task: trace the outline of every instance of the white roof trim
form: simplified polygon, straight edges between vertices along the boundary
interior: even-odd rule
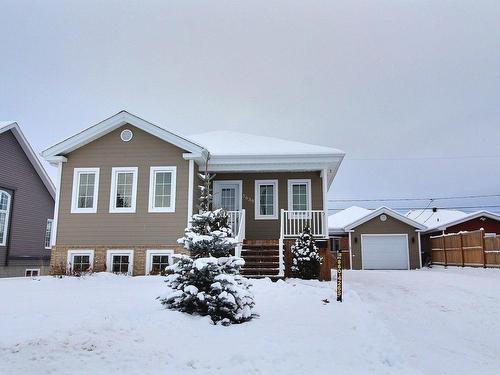
[[[471,220],[481,217],[488,217],[488,218],[500,221],[500,215],[491,212],[489,211],[483,210],[481,211],[473,212],[459,219],[440,224],[440,225],[429,228],[424,232],[427,233],[439,230],[445,230],[449,227]]]
[[[344,230],[347,231],[351,230],[360,225],[382,214],[385,214],[420,230],[425,230],[426,228],[425,226],[415,221],[410,219],[387,207],[383,206],[371,212],[354,222],[345,226]]]
[[[195,160],[202,170],[207,158],[210,154],[209,171],[214,172],[277,171],[320,171],[327,170],[327,176],[328,188],[331,184],[345,155],[342,151],[334,149],[330,152],[321,149],[317,152],[300,153],[278,154],[264,152],[250,155],[246,154],[214,155],[205,147],[184,137],[175,134],[142,119],[124,110],[105,120],[43,151],[42,155],[47,161],[54,163],[61,160],[61,157],[127,123],[139,128],[189,152],[182,154],[185,160]]]
[[[19,143],[24,152],[28,158],[52,197],[55,199],[55,187],[52,181],[42,165],[36,154],[21,130],[20,126],[16,122],[12,122],[0,127],[0,134],[5,132],[9,130],[13,133],[16,139]]]
[[[244,172],[267,171],[271,172],[288,171],[295,171],[302,172],[327,170],[327,185],[329,188],[345,155],[330,156],[306,155],[299,156],[291,155],[254,155],[250,156],[238,155],[220,157],[211,155],[208,166],[209,172]],[[201,158],[196,158],[197,163],[200,165],[200,169],[204,169],[205,165],[205,161]]]
[[[93,141],[127,123],[189,152],[200,154],[205,151],[203,147],[185,138],[166,130],[140,118],[126,111],[122,111],[90,127],[43,151],[42,156],[48,160],[52,157],[66,154],[79,148]]]

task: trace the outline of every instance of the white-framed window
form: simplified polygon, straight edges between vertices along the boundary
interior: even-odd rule
[[[255,180],[255,219],[278,219],[278,180]]]
[[[111,272],[113,273],[120,274],[133,275],[133,270],[134,250],[111,249],[107,251],[107,260],[106,262],[107,272]]]
[[[146,264],[145,275],[153,275],[164,274],[166,267],[173,264],[173,257],[174,251],[166,249],[151,249],[146,251]]]
[[[137,181],[138,171],[138,167],[112,167],[111,184],[110,202],[109,211],[111,213],[134,213],[136,209]]]
[[[97,209],[99,178],[100,168],[74,168],[71,213],[96,213]]]
[[[176,172],[177,168],[174,166],[152,166],[150,169],[149,202],[149,212],[175,212],[176,186]]]
[[[341,237],[331,237],[331,251],[336,252],[341,251]]]
[[[9,220],[11,205],[11,195],[7,192],[3,190],[0,190],[0,246],[5,246],[7,241],[8,229]]]
[[[311,179],[292,179],[288,181],[288,209],[292,211],[306,211],[311,210]]]
[[[51,249],[52,227],[53,229],[53,219],[47,219],[46,229],[45,233],[44,244],[45,249]]]
[[[26,269],[25,272],[25,277],[38,277],[40,274],[40,269]]]
[[[92,272],[93,268],[94,260],[94,249],[77,249],[75,250],[69,250],[67,257],[67,269],[73,274],[80,275],[88,272]]]

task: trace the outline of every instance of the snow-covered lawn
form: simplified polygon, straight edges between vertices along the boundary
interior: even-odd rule
[[[341,304],[335,301],[334,284],[293,280],[275,283],[265,280],[254,281],[254,292],[260,317],[246,324],[224,327],[211,325],[208,318],[194,317],[163,309],[155,297],[164,292],[165,287],[161,277],[126,277],[102,274],[81,278],[0,279],[0,374],[140,374],[207,374],[212,373],[235,374],[335,374],[500,374],[500,270],[434,268],[420,271],[345,271],[345,301]]]

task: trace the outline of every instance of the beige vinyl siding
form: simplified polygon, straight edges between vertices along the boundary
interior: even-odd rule
[[[280,235],[280,213],[281,209],[288,210],[288,179],[311,179],[311,188],[312,210],[323,210],[323,203],[322,182],[319,171],[317,172],[277,172],[255,173],[217,173],[214,180],[242,180],[243,188],[242,205],[246,212],[246,239],[279,239]],[[255,220],[255,180],[274,180],[278,179],[278,219]]]
[[[416,232],[415,228],[388,215],[386,215],[387,219],[384,223],[378,216],[356,227],[351,234],[352,258],[352,268],[356,270],[362,269],[361,235],[366,234],[408,234],[408,241],[410,261],[410,268],[415,269],[420,267],[419,251],[418,244],[418,232]]]
[[[175,244],[177,239],[183,235],[187,220],[188,172],[188,162],[181,157],[185,151],[130,125],[125,125],[94,141],[66,155],[68,161],[63,164],[57,241],[57,245],[131,245],[156,244],[160,245]],[[148,213],[150,170],[151,166],[177,166],[175,213]],[[111,172],[113,167],[138,167],[138,179],[136,209],[136,213],[109,213],[109,207],[111,183]],[[97,213],[71,213],[73,169],[84,167],[100,167]],[[134,135],[132,141],[124,142],[120,139],[120,132],[125,129],[131,129]]]

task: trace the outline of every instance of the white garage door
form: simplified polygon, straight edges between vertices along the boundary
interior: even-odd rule
[[[399,235],[362,235],[362,257],[363,269],[408,269],[408,243],[407,236],[398,234]]]

